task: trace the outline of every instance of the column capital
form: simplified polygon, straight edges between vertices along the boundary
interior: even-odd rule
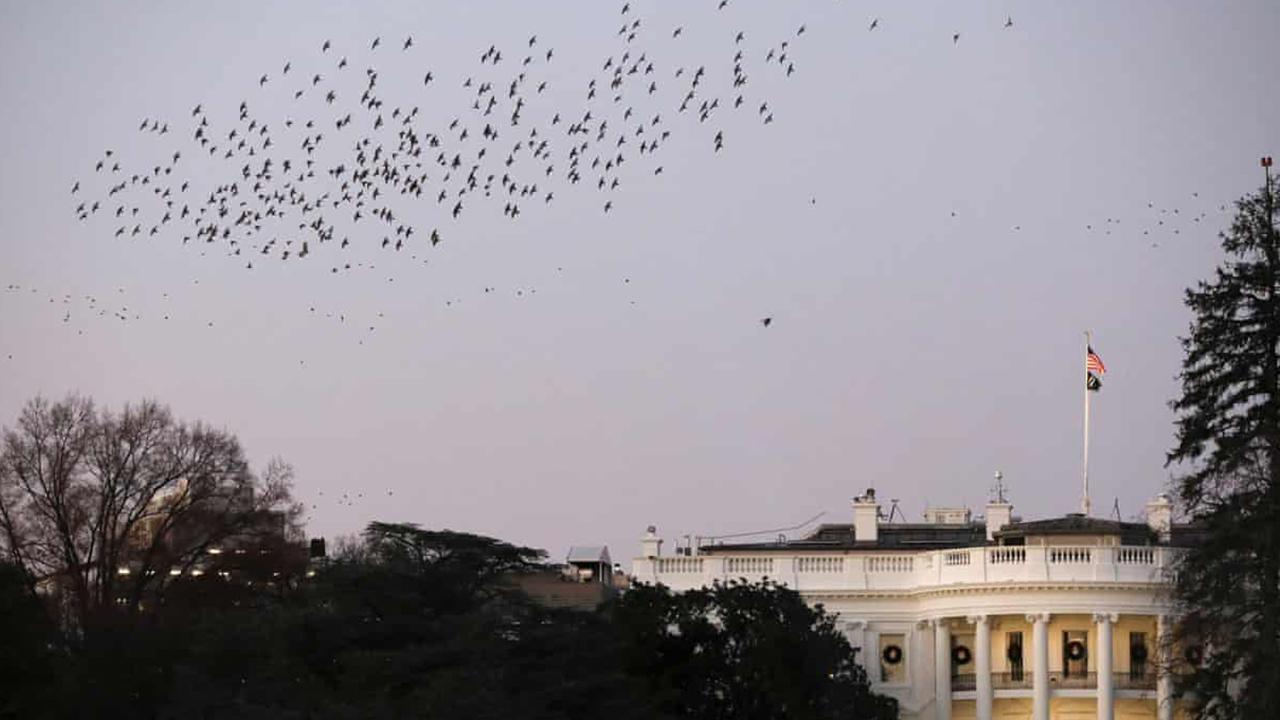
[[[1102,612],[1098,613],[1093,613],[1092,618],[1093,622],[1098,623],[1104,623],[1114,624],[1118,622],[1119,617],[1119,613]]]
[[[845,621],[844,625],[847,630],[860,630],[868,628],[868,621],[864,619],[857,619],[855,620],[851,620]]]
[[[1028,613],[1025,620],[1029,623],[1033,623],[1042,622],[1047,623],[1051,618],[1051,613],[1045,612],[1039,613]]]
[[[935,628],[941,627],[946,628],[950,628],[951,623],[949,617],[938,617],[934,618],[931,618],[927,620],[929,626]]]
[[[985,614],[976,614],[967,616],[966,619],[968,623],[973,625],[986,624],[989,622],[989,617]]]

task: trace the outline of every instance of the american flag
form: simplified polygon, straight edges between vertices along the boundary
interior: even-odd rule
[[[1098,375],[1103,375],[1106,371],[1105,366],[1099,356],[1093,350],[1091,346],[1087,346],[1086,367],[1087,372],[1094,373]]]

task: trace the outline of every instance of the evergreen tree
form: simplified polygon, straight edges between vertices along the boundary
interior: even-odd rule
[[[1176,444],[1168,459],[1188,469],[1179,481],[1182,504],[1204,535],[1188,550],[1177,567],[1176,596],[1181,614],[1174,637],[1181,648],[1175,669],[1196,718],[1280,718],[1280,587],[1280,242],[1275,227],[1275,206],[1269,177],[1266,187],[1237,201],[1237,213],[1230,230],[1220,236],[1226,258],[1213,277],[1186,292],[1186,303],[1195,316],[1188,336],[1183,339],[1182,396],[1171,404],[1177,414]]]

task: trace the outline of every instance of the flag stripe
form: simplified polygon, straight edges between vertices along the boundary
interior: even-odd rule
[[[1093,351],[1091,347],[1088,347],[1086,357],[1086,371],[1100,375],[1105,374],[1106,370],[1101,358]]]

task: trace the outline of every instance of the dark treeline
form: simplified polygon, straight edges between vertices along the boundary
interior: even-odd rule
[[[24,572],[10,563],[0,568],[0,673],[5,688],[0,711],[7,717],[310,718],[890,718],[898,715],[893,701],[871,694],[851,648],[822,609],[808,607],[796,593],[770,584],[734,584],[676,596],[663,588],[639,586],[593,612],[544,608],[516,590],[509,578],[542,568],[543,552],[469,534],[373,523],[358,544],[343,549],[312,576],[287,587],[233,583],[210,574],[171,584],[153,607],[92,623],[93,632],[71,634],[60,627]]]
[[[550,608],[519,590],[526,579],[560,582],[543,551],[471,534],[376,522],[328,558],[309,561],[289,465],[275,459],[260,473],[252,472],[236,438],[228,432],[178,418],[152,400],[113,412],[73,395],[55,403],[38,397],[27,404],[0,444],[0,718],[896,718],[894,701],[869,693],[866,676],[831,616],[775,584],[731,584],[676,596],[662,588],[636,587],[588,611]]]

